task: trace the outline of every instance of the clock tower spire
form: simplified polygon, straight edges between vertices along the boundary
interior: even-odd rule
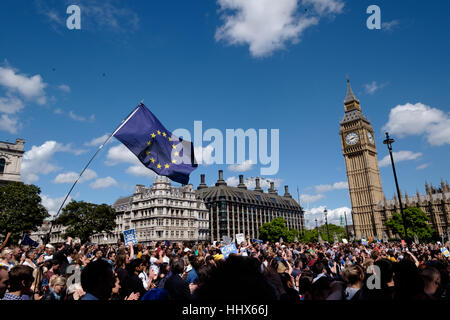
[[[377,157],[377,151],[374,136],[373,129],[370,123],[363,115],[359,100],[356,97],[351,87],[350,81],[347,77],[347,93],[344,102],[345,112],[344,117],[340,124],[340,133],[343,156],[345,160],[349,190],[352,208],[352,215],[355,233],[356,238],[361,238],[363,235],[375,237],[381,240],[383,228],[383,222],[377,210],[377,205],[384,199],[379,171]]]

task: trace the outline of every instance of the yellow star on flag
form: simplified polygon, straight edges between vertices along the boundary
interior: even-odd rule
[[[155,159],[153,158],[154,157],[150,158],[150,161],[153,163],[155,163]]]
[[[174,154],[175,156],[179,156],[179,152],[177,150]]]
[[[172,163],[176,164],[176,160],[172,160]]]
[[[151,145],[151,141],[148,141],[147,144],[149,147]]]
[[[177,149],[176,148],[175,144],[172,144],[173,149]]]
[[[163,136],[166,137],[166,133],[164,132],[163,131]]]
[[[153,133],[151,134],[152,138],[155,138],[157,136]]]
[[[169,164],[165,164],[165,168],[168,169],[170,167]]]
[[[147,156],[151,153],[147,150],[146,153]]]
[[[172,138],[170,137],[167,139],[170,141],[172,141]]]
[[[158,162],[157,167],[159,169],[162,167]]]
[[[157,130],[159,131],[157,131],[158,135],[161,135],[161,131]]]

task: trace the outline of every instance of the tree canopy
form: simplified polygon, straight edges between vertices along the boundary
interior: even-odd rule
[[[278,242],[281,237],[284,241],[288,241],[288,230],[286,226],[286,222],[284,218],[280,217],[276,217],[270,222],[264,223],[260,228],[259,237],[264,241]]]
[[[69,236],[74,238],[78,238],[83,242],[89,241],[92,235],[103,232],[111,232],[116,226],[115,220],[116,214],[115,210],[110,206],[106,204],[99,205],[82,201],[77,202],[73,200],[63,209],[61,214],[55,221],[55,223],[67,227],[64,236],[65,237]]]
[[[416,233],[420,242],[426,242],[432,239],[433,235],[433,231],[428,223],[429,219],[425,212],[423,212],[420,208],[410,207],[404,210],[405,217],[406,219],[407,235],[409,239],[413,239]],[[404,237],[404,229],[402,217],[400,213],[394,213],[390,219],[386,222],[386,226],[395,234],[397,234],[401,237]]]
[[[50,217],[45,207],[41,203],[40,190],[41,189],[34,185],[27,185],[21,182],[11,182],[4,185],[0,186],[0,232],[4,237],[9,232],[11,233],[10,240],[15,243],[16,243],[22,238],[23,234],[29,231],[36,231],[42,224],[45,218]]]

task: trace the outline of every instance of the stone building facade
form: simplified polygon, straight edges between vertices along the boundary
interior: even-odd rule
[[[256,188],[250,191],[244,183],[243,175],[239,176],[239,185],[236,187],[228,186],[223,177],[223,171],[219,169],[219,178],[214,186],[208,187],[205,183],[205,175],[201,174],[201,183],[198,187],[196,192],[199,198],[204,201],[209,211],[210,219],[210,229],[211,241],[222,241],[224,236],[234,238],[236,234],[243,233],[253,239],[259,237],[259,229],[264,223],[269,222],[276,217],[283,217],[287,222],[288,229],[296,229],[300,231],[304,230],[304,213],[300,205],[291,196],[286,185],[284,195],[279,195],[272,182],[268,192],[264,192],[260,185],[260,180],[256,177]]]
[[[142,185],[137,185],[134,194],[128,197],[118,199],[113,206],[117,213],[116,222],[117,226],[112,235],[107,236],[111,242],[117,242],[124,230],[131,229],[135,229],[135,233],[137,240],[141,243],[145,244],[155,241],[167,240],[170,241],[196,241],[209,240],[209,214],[203,201],[197,198],[192,185],[177,187],[171,186],[169,179],[165,177],[156,176],[153,186],[147,188]],[[94,240],[102,241],[104,235],[99,235]]]
[[[426,213],[429,219],[429,224],[437,233],[440,237],[444,237],[448,241],[450,238],[450,226],[449,222],[450,218],[450,187],[447,181],[445,184],[442,180],[441,183],[441,187],[430,187],[426,182],[425,187],[426,194],[421,194],[417,191],[415,195],[409,197],[407,193],[402,198],[402,204],[404,208],[411,207],[419,208]],[[398,199],[395,195],[392,200],[386,200],[386,197],[378,204],[377,211],[381,219],[383,225],[391,218],[393,213],[400,213],[400,208]],[[395,237],[389,229],[385,228],[383,230],[390,239]]]
[[[23,139],[16,139],[15,143],[0,141],[0,184],[2,184],[13,181],[20,182],[21,180],[20,171],[22,162],[22,158],[24,153],[24,143],[25,143]]]

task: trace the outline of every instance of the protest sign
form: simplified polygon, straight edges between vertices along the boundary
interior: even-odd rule
[[[237,254],[238,252],[235,244],[233,242],[232,244],[225,246],[221,248],[221,252],[223,255],[225,259],[229,256],[229,254],[233,253]]]
[[[127,245],[131,242],[133,245],[137,244],[137,242],[135,234],[135,230],[133,229],[123,230],[124,238],[125,245]]]
[[[245,237],[243,233],[239,233],[241,234],[236,234],[235,236],[237,244],[239,245],[243,242],[245,242]]]

